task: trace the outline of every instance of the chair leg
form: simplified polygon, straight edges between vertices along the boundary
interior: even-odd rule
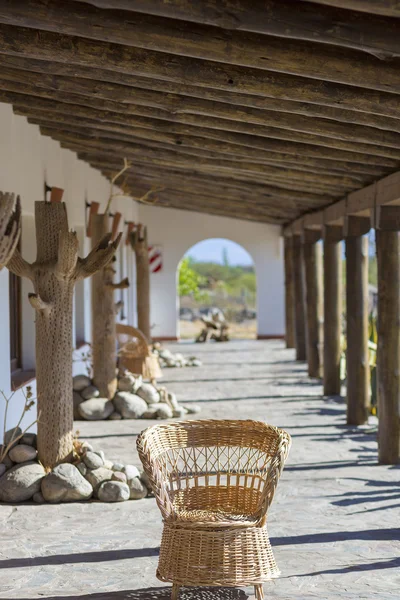
[[[173,584],[172,587],[171,596],[171,600],[178,600],[180,586],[176,584]]]
[[[255,596],[255,600],[264,600],[264,593],[262,584],[257,584],[254,586]]]

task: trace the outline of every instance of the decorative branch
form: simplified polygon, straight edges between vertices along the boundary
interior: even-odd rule
[[[131,165],[125,157],[124,159],[124,165],[122,169],[116,174],[113,177],[111,181],[110,193],[108,201],[106,207],[105,212],[106,214],[110,210],[112,199],[117,196],[122,195],[118,193],[114,193],[113,190],[115,184],[118,178],[126,171],[131,167]]]
[[[150,199],[152,196],[158,192],[162,191],[166,188],[161,186],[160,186],[149,189],[144,195],[139,198],[132,198],[135,200],[140,203],[149,204],[151,205],[156,203],[158,201],[158,197],[156,195],[151,201]]]
[[[27,386],[23,393],[25,400],[24,406],[21,415],[8,443],[3,445],[0,450],[0,463],[3,462],[9,451],[23,436],[33,425],[39,421],[40,413],[38,414],[37,418],[18,435],[17,434],[18,428],[19,428],[23,418],[28,411],[34,406],[35,402],[31,389],[31,386]],[[4,399],[6,404],[4,416],[3,435],[3,439],[5,439],[5,434],[7,430],[7,416],[9,404],[15,393],[14,391],[7,399],[7,397],[2,390],[0,392]]]
[[[7,267],[11,272],[20,277],[26,277],[32,281],[34,278],[34,273],[32,264],[23,259],[18,249],[15,248],[14,252],[7,264]]]
[[[88,277],[92,275],[97,271],[104,267],[111,261],[120,242],[123,233],[119,233],[115,241],[111,242],[111,234],[109,233],[103,237],[96,246],[85,259],[78,258],[78,261],[76,269],[76,278],[80,279]]]
[[[127,277],[118,283],[112,283],[106,284],[107,286],[115,290],[127,289],[130,285],[128,277]]]
[[[74,273],[78,259],[78,250],[79,244],[76,232],[72,231],[61,231],[59,237],[58,258],[55,273],[58,278],[63,279],[69,279]]]
[[[14,194],[4,193],[0,192],[0,269],[6,264],[12,256],[17,246],[19,240],[21,228],[21,217],[20,198],[18,195],[16,201]]]

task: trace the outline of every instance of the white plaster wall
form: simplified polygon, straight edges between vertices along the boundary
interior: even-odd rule
[[[177,318],[179,305],[176,292],[177,282],[177,267],[185,252],[198,242],[208,238],[227,238],[243,246],[253,258],[257,279],[258,336],[279,336],[284,334],[284,281],[282,247],[279,227],[271,225],[174,209],[139,205],[139,221],[147,225],[149,234],[149,244],[160,244],[163,249],[163,271],[151,275],[151,310],[152,336],[163,338],[173,338],[179,335]]]
[[[21,196],[23,214],[21,248],[22,255],[31,262],[36,257],[36,239],[34,223],[34,202],[44,198],[44,182],[64,189],[64,197],[67,207],[70,228],[77,231],[80,244],[80,255],[84,256],[90,251],[91,241],[85,236],[85,200],[101,202],[100,210],[104,209],[110,192],[110,184],[99,172],[77,158],[76,154],[60,147],[60,143],[41,135],[38,127],[28,123],[26,118],[14,114],[10,105],[0,103],[0,190],[13,192]],[[4,268],[0,273],[0,332],[0,388],[6,395],[10,394],[9,324],[8,271]],[[32,291],[31,283],[23,279],[22,288],[22,369],[29,370],[35,368],[34,312],[27,299],[27,294]],[[74,301],[74,323],[73,344],[78,339],[90,342],[91,332],[90,279],[86,279],[77,286]],[[129,198],[118,198],[113,199],[112,211],[122,213],[120,230],[125,229],[124,220],[138,221],[137,204]],[[15,395],[10,406],[8,422],[10,426],[15,426],[23,405],[23,395],[20,389]],[[136,308],[131,291],[131,300],[126,302],[125,312],[129,323],[136,322]],[[0,426],[3,422],[5,403],[0,396]],[[82,371],[82,363],[74,362],[73,372]],[[30,412],[24,420],[25,424],[34,419],[36,414]],[[132,253],[128,247],[123,252],[124,260],[128,263],[127,253]]]

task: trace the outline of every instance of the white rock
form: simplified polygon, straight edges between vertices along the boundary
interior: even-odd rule
[[[112,414],[114,410],[114,406],[112,402],[106,398],[102,398],[98,397],[87,400],[80,404],[78,408],[80,416],[86,420],[103,420],[108,418]]]
[[[197,367],[201,367],[202,365],[202,361],[196,358],[191,358],[189,361],[188,366]]]
[[[182,406],[178,406],[178,407],[179,408],[173,409],[173,417],[176,418],[183,418],[187,413],[186,409]]]
[[[156,419],[156,417],[157,411],[161,403],[156,403],[158,404],[154,404],[148,405],[147,410],[142,414],[141,419]]]
[[[89,451],[94,452],[94,448],[93,447],[89,442],[85,441],[81,444],[82,449],[84,452],[88,452]]]
[[[140,475],[140,479],[144,485],[147,489],[148,493],[148,495],[153,495],[152,489],[151,488],[151,484],[149,479],[145,471],[142,471]]]
[[[201,409],[198,405],[192,404],[190,405],[186,405],[183,407],[187,410],[187,414],[196,414],[200,412],[201,410]]]
[[[117,472],[114,472],[112,477],[112,481],[118,481],[126,483],[127,481],[127,479],[126,474],[119,471],[115,471]]]
[[[113,401],[116,409],[121,414],[123,418],[128,419],[135,419],[140,418],[143,413],[147,410],[147,404],[142,398],[137,395],[126,392],[118,392],[115,396]]]
[[[113,469],[113,464],[115,464],[111,461],[107,459],[104,460],[104,464],[103,466],[108,469]]]
[[[173,416],[172,408],[165,403],[161,403],[158,405],[158,409],[156,415],[157,419],[165,419],[172,418]]]
[[[25,433],[22,437],[20,441],[21,444],[25,444],[31,446],[35,448],[37,447],[37,434],[35,433]]]
[[[10,469],[14,464],[12,460],[11,459],[8,454],[3,458],[3,463],[6,467],[6,469]]]
[[[37,455],[37,450],[31,446],[24,444],[20,444],[15,446],[9,451],[9,455],[11,459],[14,463],[22,463],[34,460]]]
[[[126,476],[128,481],[132,479],[136,478],[140,476],[140,473],[137,467],[133,465],[125,465],[123,468],[123,472]]]
[[[125,501],[130,499],[130,489],[126,482],[118,481],[112,480],[114,481],[106,481],[101,484],[97,492],[97,496],[100,501],[107,502],[118,502]]]
[[[103,458],[98,455],[97,453],[93,452],[88,452],[84,455],[83,460],[84,464],[90,469],[97,469],[103,466],[104,466],[104,462]]]
[[[27,462],[29,463],[18,464],[10,468],[0,479],[0,501],[9,502],[23,502],[31,499],[35,493],[40,491],[41,485],[41,481],[45,476],[44,468],[38,462]]]
[[[126,374],[118,380],[118,389],[121,391],[125,391],[132,392],[134,384],[135,384],[135,377],[130,374]]]
[[[89,385],[89,386],[83,389],[80,393],[83,399],[86,400],[97,397],[101,396],[100,395],[99,389],[93,385]]]
[[[138,389],[136,393],[149,405],[161,402],[160,401],[160,394],[157,390],[152,384],[147,383],[143,383]]]
[[[79,412],[79,408],[80,404],[84,402],[84,400],[78,391],[73,391],[73,416],[74,420],[79,420],[82,418]]]
[[[91,381],[89,377],[86,375],[81,374],[73,377],[73,390],[79,392],[91,385]]]
[[[110,470],[103,467],[93,470],[88,470],[87,474],[86,474],[85,478],[91,485],[93,489],[95,494],[97,494],[97,491],[101,483],[112,479],[113,471]]]
[[[4,474],[7,469],[5,464],[4,463],[0,463],[0,477]]]
[[[76,466],[77,470],[78,469],[82,476],[85,476],[88,470],[86,465],[82,462],[78,463]]]
[[[98,455],[103,460],[103,464],[105,460],[105,455],[104,451],[100,450],[96,451],[93,452]]]
[[[140,477],[137,477],[132,479],[128,480],[128,484],[130,491],[130,498],[133,499],[141,499],[147,496],[147,488],[139,478]]]
[[[92,495],[93,491],[92,487],[89,482],[85,479],[77,468],[73,464],[65,463],[57,466],[42,480],[41,491],[45,500],[50,503],[67,502],[83,500],[89,499]]]
[[[124,469],[124,464],[122,463],[115,462],[112,467],[112,470],[115,471],[121,471],[121,473]]]
[[[118,412],[117,411],[113,411],[109,417],[108,419],[111,420],[120,420],[122,419],[122,415]]]

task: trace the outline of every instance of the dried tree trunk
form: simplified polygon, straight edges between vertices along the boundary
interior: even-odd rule
[[[19,195],[16,200],[14,194],[4,193],[0,192],[0,269],[7,264],[17,246],[19,240],[21,229],[21,220],[20,200]]]
[[[39,459],[47,470],[59,463],[70,460],[72,456],[73,426],[72,381],[72,321],[73,291],[76,281],[91,275],[110,261],[119,243],[120,238],[110,245],[110,235],[105,236],[85,259],[78,258],[78,240],[75,232],[69,231],[65,203],[35,202],[35,219],[37,246],[37,257],[34,263],[28,264],[16,250],[7,267],[17,275],[28,277],[33,283],[35,293],[29,294],[30,303],[36,310],[36,371],[39,421],[38,422],[38,449]]]
[[[296,353],[296,360],[301,361],[307,360],[306,349],[306,318],[305,295],[305,288],[303,256],[303,246],[300,235],[293,235],[293,258],[294,280],[295,302],[295,331]]]
[[[341,390],[340,369],[341,343],[342,291],[342,267],[341,242],[331,242],[324,239],[324,246],[324,356],[323,360],[324,370],[323,377],[324,395],[339,395]]]
[[[136,231],[130,233],[130,239],[132,247],[135,252],[136,260],[137,303],[138,327],[150,343],[151,339],[150,312],[150,274],[148,250],[147,232],[147,228],[139,225]]]
[[[400,354],[399,325],[399,295],[400,291],[399,270],[399,235],[397,231],[376,230],[376,245],[378,269],[378,328],[377,376],[378,398],[378,415],[379,419],[378,438],[379,462],[383,464],[398,464],[400,456],[400,416],[399,406],[400,384],[399,374]]]
[[[128,287],[130,282],[126,279],[115,285],[113,281],[115,271],[111,262],[95,274],[92,279],[92,348],[94,383],[99,390],[102,397],[113,398],[117,388],[116,365],[116,313],[119,307],[114,303],[114,290]],[[109,230],[109,218],[107,214],[92,215],[91,227],[92,245],[95,246],[98,242]]]
[[[347,425],[360,425],[367,422],[370,402],[370,373],[368,355],[368,238],[360,236],[346,237],[346,296],[347,352]]]
[[[286,237],[284,241],[284,256],[285,278],[285,307],[286,329],[286,348],[295,348],[295,333],[294,329],[295,325],[294,306],[294,281],[293,258],[293,252],[292,237]]]
[[[305,243],[303,248],[305,267],[306,289],[307,337],[307,350],[308,372],[309,376],[315,378],[320,378],[322,375],[321,355],[322,329],[321,325],[323,318],[323,302],[322,279],[322,249],[321,244],[315,243]]]

